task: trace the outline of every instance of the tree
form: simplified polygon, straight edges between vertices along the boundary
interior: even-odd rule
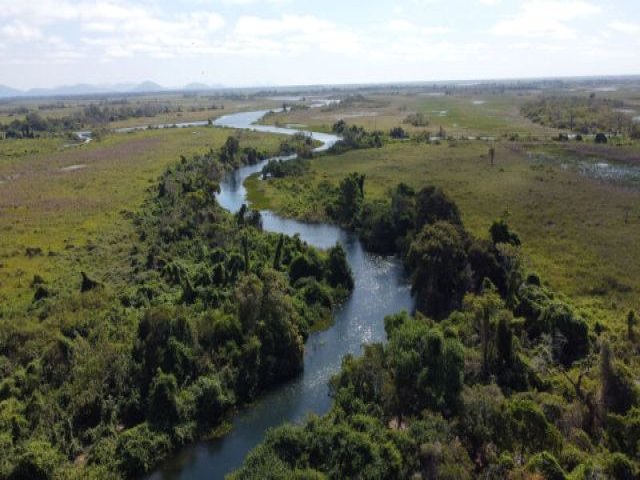
[[[183,314],[183,310],[173,309],[166,307],[155,307],[147,310],[140,321],[133,351],[133,357],[140,387],[142,394],[146,396],[150,384],[156,375],[158,369],[168,373],[173,373],[180,383],[193,373],[193,361],[191,347],[194,342],[194,335],[191,326]]]
[[[416,196],[416,230],[420,231],[424,225],[432,224],[438,221],[445,221],[453,224],[460,225],[461,221],[460,214],[457,205],[444,194],[442,190],[437,187],[432,186],[428,186],[420,190]]]
[[[330,285],[334,287],[340,286],[348,290],[352,290],[354,286],[354,282],[352,272],[346,258],[346,254],[343,247],[339,244],[337,244],[329,250],[327,264],[327,279]]]
[[[404,237],[415,225],[416,208],[415,207],[415,191],[405,183],[399,183],[396,187],[391,196],[391,211],[392,219],[395,230],[396,237]]]
[[[494,337],[496,318],[503,304],[502,300],[493,286],[490,281],[485,279],[482,295],[472,297],[469,302],[469,305],[474,314],[476,326],[480,338],[482,361],[482,373],[484,378],[487,379],[490,372],[490,360]]]
[[[119,436],[116,451],[117,459],[120,464],[120,469],[127,478],[132,478],[143,474],[149,471],[162,458],[171,450],[171,440],[167,434],[157,432],[151,429],[147,423],[143,423],[124,432]]]
[[[341,181],[339,188],[339,194],[335,208],[335,218],[340,222],[352,226],[358,223],[364,197],[364,176],[356,173],[352,173]]]
[[[490,147],[489,150],[490,165],[493,166],[494,166],[495,153],[495,149],[494,147]]]
[[[258,325],[257,332],[261,344],[260,357],[260,378],[262,386],[267,386],[289,379],[303,369],[303,359],[304,343],[299,327],[301,320],[291,298],[287,293],[289,288],[286,278],[282,273],[271,270],[265,270],[262,275],[263,287],[263,293],[260,318]]]
[[[147,417],[150,423],[162,429],[166,430],[173,426],[178,420],[178,411],[176,398],[178,390],[176,379],[174,375],[170,374],[166,374],[159,370],[151,385],[148,402]]]
[[[608,140],[606,135],[603,133],[597,133],[595,137],[595,143],[598,144],[607,144]]]
[[[195,399],[198,424],[205,427],[212,427],[219,423],[224,412],[234,404],[233,396],[224,387],[219,377],[215,376],[200,376],[193,387]]]
[[[226,141],[224,145],[221,147],[219,156],[220,160],[223,164],[233,164],[235,160],[240,148],[239,144],[239,140],[235,137],[229,136]]]
[[[636,468],[631,460],[623,454],[619,453],[614,453],[606,458],[605,473],[613,480],[633,480],[637,479]]]
[[[379,202],[369,203],[364,206],[361,217],[360,236],[368,250],[381,253],[393,253],[396,249],[396,231],[391,211],[387,203]]]
[[[504,219],[500,219],[493,222],[490,228],[490,233],[492,240],[494,244],[502,243],[506,243],[510,244],[514,246],[521,246],[521,241],[519,237],[515,232],[511,231],[508,225]]]
[[[559,451],[562,445],[562,436],[556,427],[547,420],[542,410],[537,404],[530,400],[515,398],[508,403],[507,410],[504,420],[507,433],[511,436],[513,446],[518,445],[522,451],[533,453],[548,450],[555,453]]]
[[[320,281],[323,277],[323,271],[324,269],[320,258],[315,253],[310,251],[310,252],[298,254],[292,261],[289,267],[289,276],[293,284],[301,278],[312,277]]]
[[[9,476],[9,480],[47,480],[55,478],[55,469],[63,460],[62,455],[47,440],[29,440],[23,446],[21,455],[16,460],[15,467]]]
[[[284,242],[284,234],[280,234],[277,246],[275,252],[273,264],[273,268],[276,270],[279,270],[281,265]]]
[[[632,310],[628,312],[627,319],[627,337],[629,341],[634,342],[635,342],[635,335],[634,328],[637,322],[635,314],[636,313]]]
[[[235,297],[238,310],[238,316],[242,325],[242,328],[245,333],[252,332],[255,328],[260,317],[263,292],[263,285],[260,279],[254,274],[250,274],[242,277],[238,282],[235,292]]]
[[[510,367],[513,361],[513,333],[510,325],[510,321],[507,316],[503,315],[498,322],[496,334],[496,342],[498,357],[503,366]]]
[[[585,320],[575,314],[568,304],[558,301],[552,301],[548,305],[542,312],[540,316],[540,320],[546,329],[547,333],[553,335],[555,344],[554,353],[555,358],[566,366],[570,365],[575,361],[585,357],[589,352],[590,347],[588,326]]]
[[[394,330],[389,341],[389,361],[393,371],[394,382],[398,398],[399,413],[419,412],[425,408],[440,411],[451,411],[457,408],[463,384],[464,352],[462,345],[457,338],[443,335],[439,329],[429,327],[425,322],[413,319],[403,323]]]
[[[403,128],[399,127],[395,127],[390,130],[390,137],[396,139],[403,139],[408,138],[408,135]]]
[[[453,309],[459,306],[470,282],[467,259],[463,236],[458,228],[450,223],[444,222],[438,222],[432,225],[426,225],[420,232],[412,243],[407,256],[407,264],[412,274],[412,289],[416,296],[417,309],[428,315],[437,318],[443,318]]]
[[[624,414],[632,407],[637,404],[638,398],[638,392],[632,376],[624,365],[618,363],[614,363],[610,346],[607,342],[603,342],[601,348],[600,366],[601,388],[601,402],[605,413],[611,413]]]

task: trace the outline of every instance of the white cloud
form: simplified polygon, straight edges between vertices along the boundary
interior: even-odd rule
[[[517,14],[499,22],[490,31],[496,35],[530,37],[551,37],[557,39],[569,39],[578,36],[571,22],[600,13],[600,7],[582,0],[563,1],[559,0],[525,0]]]
[[[427,27],[420,26],[406,19],[394,19],[388,22],[387,29],[391,32],[400,35],[425,35],[425,36],[449,33],[452,31],[449,27],[441,26],[425,26]]]
[[[283,15],[275,18],[266,18],[254,16],[243,16],[239,18],[231,35],[226,42],[229,46],[237,47],[242,45],[253,46],[261,50],[267,45],[279,52],[286,51],[297,53],[316,50],[338,53],[356,53],[362,50],[360,36],[350,29],[338,26],[332,22],[311,15]]]
[[[216,12],[205,10],[173,15],[166,13],[156,7],[131,5],[118,0],[84,0],[78,1],[62,0],[54,3],[49,0],[42,0],[38,2],[10,2],[0,0],[0,20],[5,19],[8,23],[0,29],[0,42],[12,43],[32,39],[48,39],[41,29],[62,25],[84,32],[74,48],[49,40],[41,42],[27,51],[21,51],[20,55],[31,60],[41,57],[42,61],[63,59],[69,60],[92,54],[104,55],[117,58],[130,56],[139,53],[158,58],[167,58],[191,49],[209,45],[213,40],[213,34],[219,31],[225,24],[224,18]]]
[[[6,25],[0,29],[0,34],[5,40],[19,42],[33,40],[42,38],[43,36],[42,32],[38,28],[31,26],[19,21],[15,21]]]
[[[635,23],[620,21],[614,21],[609,24],[609,28],[614,30],[628,35],[636,35],[640,34],[640,23]]]

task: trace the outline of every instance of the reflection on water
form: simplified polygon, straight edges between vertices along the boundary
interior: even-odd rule
[[[413,310],[413,300],[401,263],[395,257],[385,257],[366,253],[356,236],[335,226],[324,224],[311,224],[283,218],[268,211],[262,211],[264,230],[290,235],[299,234],[302,240],[320,248],[329,248],[338,242],[344,247],[355,278],[355,288],[348,300],[335,310],[335,323],[331,328],[311,335],[306,344],[304,359],[304,372],[297,378],[271,391],[254,404],[243,409],[234,418],[232,431],[221,439],[210,442],[201,442],[181,450],[149,478],[154,479],[218,479],[240,466],[247,453],[263,440],[266,430],[288,421],[301,421],[310,413],[323,414],[329,410],[328,379],[339,370],[342,357],[347,354],[359,354],[363,343],[385,341],[383,316],[403,310]],[[242,183],[249,176],[260,171],[266,162],[244,167],[226,176],[222,183],[218,201],[226,209],[235,212],[246,202],[246,191]],[[275,133],[293,134],[298,131],[276,127],[253,125],[267,112],[245,112],[222,117],[216,121],[216,125],[237,128],[248,128]],[[325,143],[319,150],[326,149],[338,140],[336,136],[314,133],[313,137]]]

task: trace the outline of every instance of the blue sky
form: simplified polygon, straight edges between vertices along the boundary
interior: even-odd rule
[[[371,1],[323,0],[181,0],[163,1],[81,0],[0,0],[0,84],[21,88],[44,87],[78,83],[108,84],[152,80],[169,87],[194,82],[234,86],[504,78],[609,74],[640,74],[640,5],[637,0],[421,0]]]

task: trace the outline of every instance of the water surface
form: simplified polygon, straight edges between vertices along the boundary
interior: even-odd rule
[[[289,421],[300,422],[311,412],[318,414],[326,413],[330,406],[328,379],[339,370],[342,357],[347,354],[359,354],[364,343],[384,341],[383,316],[405,309],[411,311],[414,305],[407,279],[398,258],[380,256],[365,252],[358,238],[351,233],[329,224],[311,224],[281,217],[269,211],[262,211],[264,230],[298,236],[304,241],[319,248],[328,248],[339,242],[344,248],[355,278],[355,288],[348,300],[335,311],[333,326],[324,331],[312,334],[305,345],[304,372],[292,381],[277,387],[262,397],[255,404],[242,408],[234,418],[232,431],[222,438],[214,441],[197,443],[179,451],[148,478],[153,480],[178,479],[220,479],[241,465],[247,453],[264,439],[266,430]],[[246,191],[242,183],[249,176],[260,171],[267,161],[255,165],[243,167],[227,175],[222,182],[218,202],[227,209],[235,213],[246,201]],[[252,129],[257,131],[291,135],[299,130],[256,124],[268,111],[233,113],[213,121],[216,126],[233,128]],[[334,135],[310,132],[311,136],[323,144],[315,150],[324,151],[340,139]]]

